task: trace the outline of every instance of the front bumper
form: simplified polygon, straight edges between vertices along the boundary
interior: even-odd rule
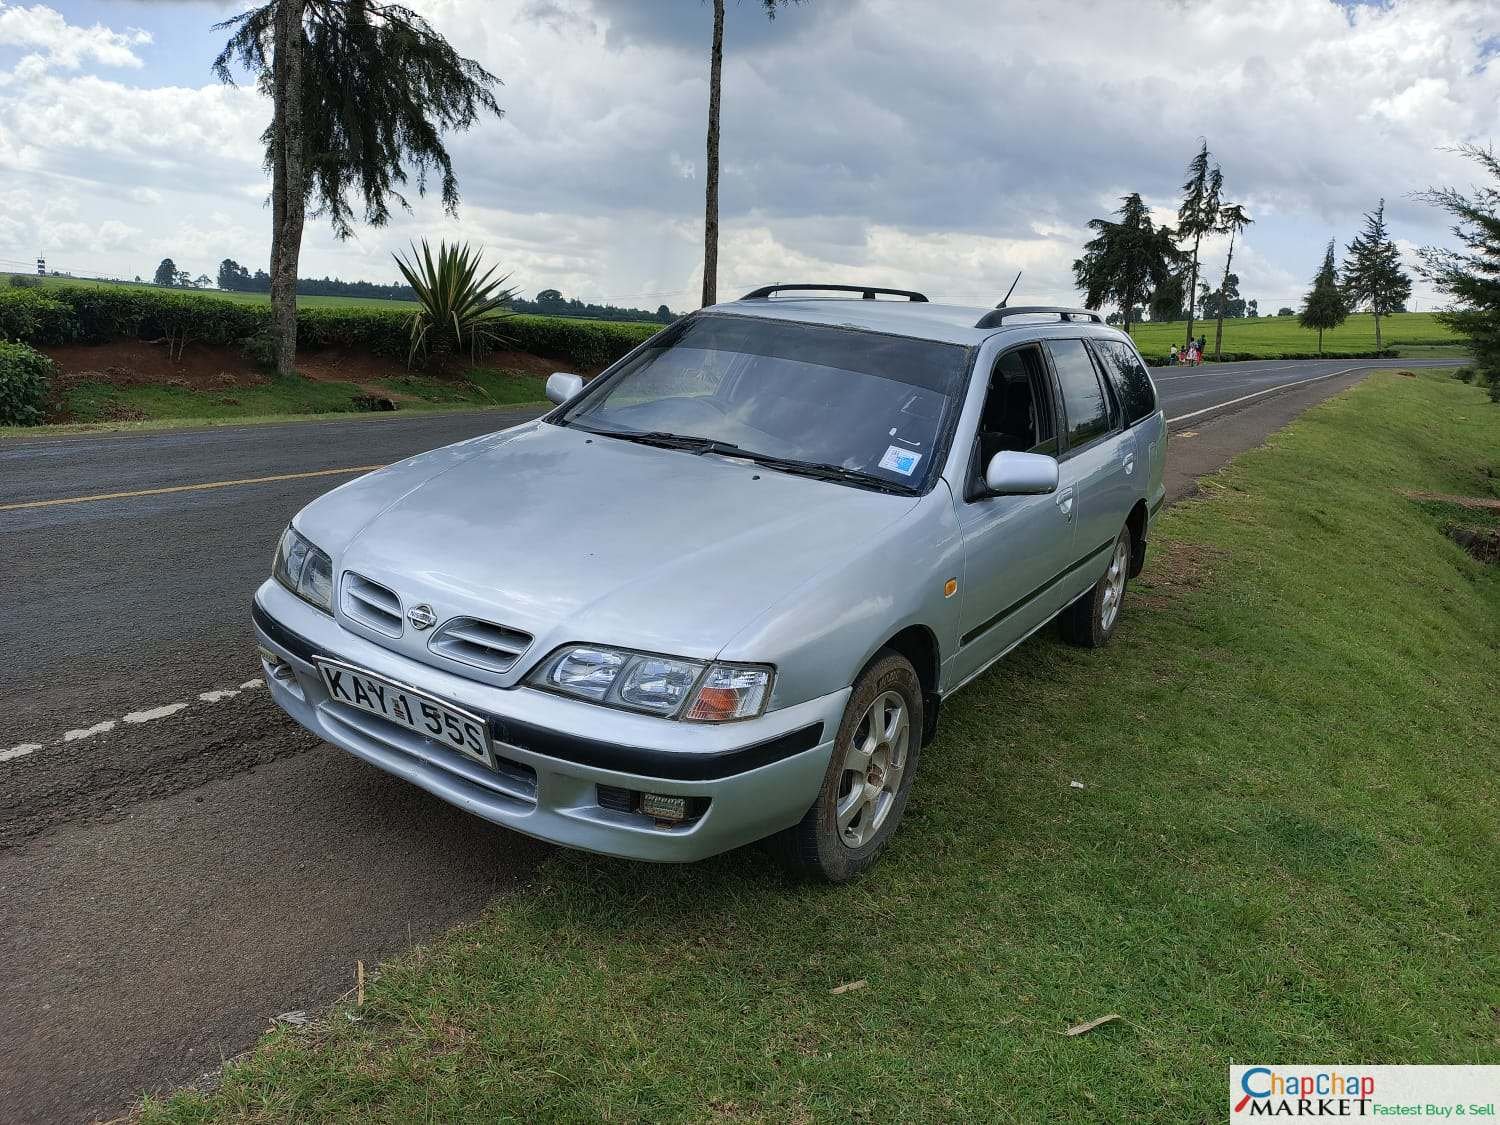
[[[822,782],[849,689],[741,722],[716,726],[678,722],[608,709],[524,687],[501,689],[402,656],[348,631],[268,579],[256,593],[253,613],[259,645],[279,658],[283,668],[263,662],[266,682],[277,703],[312,733],[478,816],[529,835],[576,848],[640,860],[675,862],[698,860],[759,839],[797,823],[811,805]],[[329,699],[313,657],[339,659],[487,718],[499,768],[494,771],[397,725]],[[702,814],[682,825],[665,826],[609,798],[618,789],[683,796]]]

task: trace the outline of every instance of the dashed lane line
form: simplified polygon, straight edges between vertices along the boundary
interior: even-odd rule
[[[27,757],[48,747],[73,743],[112,731],[121,723],[136,725],[156,721],[174,715],[192,706],[187,702],[174,702],[128,713],[117,719],[105,719],[88,727],[69,730],[49,742],[24,742],[0,751],[0,763]],[[263,680],[256,678],[240,684],[234,688],[215,689],[198,694],[197,699],[200,703],[213,704],[263,686]]]

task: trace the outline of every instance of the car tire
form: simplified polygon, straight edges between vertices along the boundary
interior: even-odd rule
[[[919,760],[924,720],[922,686],[911,663],[897,652],[882,649],[856,681],[839,728],[830,762],[816,799],[801,822],[775,838],[782,860],[796,873],[815,880],[838,884],[852,879],[874,863],[902,819]]]
[[[1134,538],[1128,525],[1120,533],[1111,550],[1107,567],[1093,587],[1064,610],[1060,616],[1062,634],[1065,640],[1080,647],[1097,648],[1108,643],[1118,625],[1121,607],[1128,581],[1134,548]]]

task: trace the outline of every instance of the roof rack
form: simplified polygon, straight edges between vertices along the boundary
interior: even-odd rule
[[[785,291],[818,291],[860,293],[863,300],[875,300],[877,294],[904,297],[911,302],[927,303],[929,299],[922,293],[908,290],[878,287],[835,284],[779,284],[765,286],[754,290],[744,295],[740,300],[754,300],[767,299],[777,293]]]
[[[987,313],[979,319],[975,326],[979,329],[999,327],[1005,319],[1028,314],[1056,314],[1064,323],[1079,319],[1097,323],[1103,323],[1103,317],[1097,312],[1091,310],[1054,306],[1016,306],[1012,307],[1001,307]]]

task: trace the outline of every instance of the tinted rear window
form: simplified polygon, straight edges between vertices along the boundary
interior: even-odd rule
[[[1092,340],[1091,343],[1113,385],[1124,410],[1126,425],[1131,425],[1151,415],[1156,409],[1156,397],[1147,371],[1133,348],[1120,340]]]
[[[1069,446],[1075,448],[1087,444],[1110,430],[1110,406],[1095,368],[1082,339],[1050,340],[1045,344],[1054,364],[1063,397]]]

